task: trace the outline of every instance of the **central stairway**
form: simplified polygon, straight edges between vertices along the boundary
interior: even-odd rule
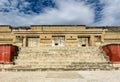
[[[101,51],[98,47],[57,47],[41,48],[36,48],[22,47],[20,51],[16,60],[15,61],[15,65],[14,65],[9,69],[8,70],[25,71],[34,71],[51,70],[98,70],[96,69],[103,70],[108,70],[112,69],[112,67],[107,58]]]

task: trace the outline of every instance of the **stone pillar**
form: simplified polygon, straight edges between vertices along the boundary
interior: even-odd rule
[[[24,36],[23,41],[23,47],[26,47],[27,45],[27,40],[26,36]]]
[[[16,42],[16,36],[14,36],[13,39],[13,43],[15,46]]]
[[[101,42],[103,45],[104,41],[104,36],[102,34],[101,38]]]
[[[90,38],[90,46],[94,46],[95,44],[95,40],[94,35],[91,35]]]

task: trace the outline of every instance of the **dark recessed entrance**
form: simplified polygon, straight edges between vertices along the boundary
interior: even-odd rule
[[[65,44],[65,36],[53,36],[52,39],[52,46],[59,46],[57,47],[61,46],[64,46]]]
[[[90,41],[90,37],[88,36],[78,36],[78,47],[85,47],[89,46]]]

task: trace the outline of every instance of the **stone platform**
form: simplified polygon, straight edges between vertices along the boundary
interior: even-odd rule
[[[113,67],[106,55],[97,47],[56,47],[50,48],[52,47],[42,48],[36,48],[22,47],[19,53],[17,59],[13,62],[15,62],[15,65],[12,65],[7,67],[7,65],[1,66],[1,68],[3,68],[3,66],[6,71],[40,71],[57,70],[55,71],[62,70],[66,71],[73,70],[112,70],[113,68]]]
[[[0,82],[120,82],[120,71],[69,71],[59,72],[47,71],[45,72],[0,72]]]

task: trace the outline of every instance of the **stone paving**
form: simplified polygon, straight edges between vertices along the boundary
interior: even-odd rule
[[[44,72],[0,72],[0,82],[120,82],[120,71],[46,71]]]

